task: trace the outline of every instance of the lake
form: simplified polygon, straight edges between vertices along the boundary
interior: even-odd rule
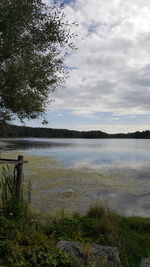
[[[25,158],[30,162],[24,166],[25,176],[32,180],[33,188],[33,206],[40,210],[47,212],[62,209],[68,211],[77,210],[84,214],[90,205],[101,202],[110,207],[119,213],[127,215],[150,216],[150,139],[59,139],[24,138],[20,139],[0,139],[1,155],[7,157],[15,157],[19,154],[24,154]]]

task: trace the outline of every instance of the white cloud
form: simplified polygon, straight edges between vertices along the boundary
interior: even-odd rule
[[[116,120],[116,121],[120,119],[117,117],[113,117],[112,120]]]
[[[92,0],[76,0],[74,5],[66,6],[66,11],[69,21],[75,21],[79,23],[78,32],[78,37],[75,42],[78,49],[66,58],[66,64],[70,67],[76,67],[70,71],[70,77],[66,82],[66,88],[58,90],[57,94],[54,94],[55,103],[49,109],[66,109],[71,110],[73,114],[84,116],[93,116],[95,112],[111,112],[119,114],[150,114],[150,107],[149,103],[150,95],[150,8],[150,1],[144,0],[139,0],[135,1],[131,0]]]
[[[72,114],[77,115],[81,115],[82,117],[91,118],[93,117],[94,113],[93,111],[86,109],[79,109],[81,110],[76,110],[72,111]]]
[[[59,117],[63,117],[63,114],[62,113],[58,113],[57,116]]]

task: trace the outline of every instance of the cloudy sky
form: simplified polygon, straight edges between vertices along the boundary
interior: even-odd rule
[[[66,5],[65,10],[68,17],[69,21],[76,21],[79,25],[76,30],[78,36],[74,42],[78,49],[72,52],[66,59],[65,64],[70,70],[70,78],[66,81],[65,88],[59,88],[58,92],[50,96],[55,100],[49,107],[46,116],[49,122],[48,127],[73,129],[82,130],[102,130],[110,133],[119,132],[128,132],[132,131],[150,129],[150,0],[105,0],[66,0]],[[40,127],[40,121],[33,121],[26,124]]]

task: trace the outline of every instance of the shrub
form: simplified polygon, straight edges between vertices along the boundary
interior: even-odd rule
[[[10,266],[21,267],[31,266],[42,267],[73,267],[74,263],[72,259],[66,254],[58,249],[55,245],[49,238],[44,235],[40,233],[33,233],[26,235],[23,236],[21,241],[15,244],[13,248],[12,252],[8,259],[8,264],[12,265]]]

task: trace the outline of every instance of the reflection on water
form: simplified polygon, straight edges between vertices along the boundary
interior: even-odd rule
[[[70,144],[66,143],[50,142],[45,140],[27,139],[6,139],[4,140],[5,144],[5,147],[4,145],[1,139],[0,146],[1,149],[10,150],[27,150],[32,151],[32,149],[40,150],[45,149],[43,150],[48,149],[54,147],[64,147],[69,145]]]
[[[101,173],[107,174],[107,173],[119,171],[123,173],[130,174],[140,179],[150,179],[150,140],[148,139],[83,139],[53,139],[31,138],[26,139],[3,139],[0,144],[6,144],[2,149],[9,150],[23,151],[27,150],[31,155],[48,156],[53,156],[64,164],[64,166],[78,169],[85,168],[92,171],[103,172]]]
[[[0,149],[7,151],[16,151],[21,154],[24,150],[28,155],[53,157],[58,160],[61,164],[57,165],[56,169],[61,168],[79,171],[86,173],[91,173],[90,178],[85,178],[85,185],[83,189],[86,187],[86,195],[84,192],[84,200],[82,197],[82,202],[86,201],[83,208],[86,207],[86,203],[90,204],[90,201],[95,201],[105,199],[119,212],[129,215],[133,214],[146,216],[150,216],[150,147],[150,139],[69,139],[52,139],[32,138],[24,139],[0,139]],[[43,194],[47,194],[54,195],[54,199],[62,195],[63,198],[66,194],[67,198],[74,196],[74,187],[76,193],[80,187],[82,196],[81,183],[77,184],[77,178],[74,179],[72,184],[65,178],[62,186],[43,191]],[[93,191],[92,186],[98,185],[98,180],[93,180],[93,173],[95,173],[111,177],[110,184],[109,181],[105,184],[106,190]],[[75,207],[75,199],[73,203],[67,204]],[[48,164],[46,168],[52,168]],[[63,192],[63,186],[67,191]],[[61,198],[61,204],[63,201]]]
[[[30,154],[39,155],[48,155],[55,154],[57,158],[63,161],[65,165],[70,166],[81,163],[83,167],[85,161],[85,166],[93,164],[96,165],[103,164],[110,165],[117,164],[128,165],[142,163],[149,163],[150,159],[150,139],[87,139],[53,139],[31,138],[25,139],[4,139],[0,141],[0,148],[3,143],[5,144],[5,149],[18,150],[28,150]]]
[[[130,216],[134,214],[141,216],[148,216],[149,214],[149,210],[150,206],[146,204],[141,201],[141,198],[146,196],[150,196],[150,193],[137,196],[138,195],[133,195],[128,193],[120,192],[103,191],[99,191],[101,192],[98,192],[99,200],[107,199],[108,203],[111,203],[112,208],[115,206],[118,212],[118,213],[122,214],[122,213],[128,216]]]

